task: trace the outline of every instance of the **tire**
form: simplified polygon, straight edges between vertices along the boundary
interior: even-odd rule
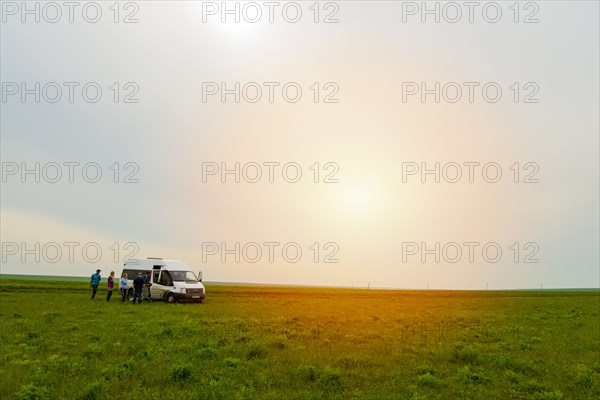
[[[133,289],[131,288],[130,287],[127,291],[127,299],[131,301],[132,299],[133,301]]]
[[[176,301],[175,297],[173,293],[168,293],[167,298],[166,296],[166,301],[169,303],[175,303]]]

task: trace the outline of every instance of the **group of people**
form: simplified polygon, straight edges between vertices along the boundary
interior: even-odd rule
[[[142,302],[142,294],[145,290],[147,300],[151,301],[151,293],[150,288],[152,284],[149,273],[145,275],[138,271],[137,277],[133,281],[133,304]],[[90,286],[92,290],[91,299],[95,299],[98,287],[102,279],[100,274],[101,270],[97,268],[96,273],[91,275]],[[119,288],[122,298],[122,303],[126,299],[129,288],[128,276],[127,273],[123,273],[119,283]],[[109,276],[107,279],[107,293],[106,302],[110,301],[114,287],[114,278],[115,272],[111,271]]]

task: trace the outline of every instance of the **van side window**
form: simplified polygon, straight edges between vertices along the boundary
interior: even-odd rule
[[[171,286],[172,284],[172,280],[170,276],[168,271],[162,271],[161,275],[160,273],[159,283],[162,285]]]
[[[122,274],[125,273],[127,273],[128,277],[129,280],[133,280],[137,275],[135,270],[129,269],[123,269]]]

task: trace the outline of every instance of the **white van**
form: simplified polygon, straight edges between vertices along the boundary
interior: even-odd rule
[[[178,301],[191,301],[201,303],[205,297],[205,288],[202,282],[202,272],[197,276],[189,266],[182,261],[174,260],[168,260],[160,258],[149,258],[145,259],[127,259],[124,264],[123,270],[121,276],[126,272],[128,276],[128,291],[127,295],[130,300],[133,296],[133,281],[137,276],[139,272],[146,276],[150,275],[152,284],[150,288],[152,300],[165,300],[171,303]]]

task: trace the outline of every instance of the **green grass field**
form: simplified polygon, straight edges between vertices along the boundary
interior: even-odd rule
[[[116,291],[110,303],[105,302],[105,280],[93,302],[86,281],[41,281],[4,278],[0,279],[1,357],[1,399],[465,399],[600,399],[600,295],[598,291],[398,291],[256,286],[207,285],[207,296],[204,304],[122,303]]]

